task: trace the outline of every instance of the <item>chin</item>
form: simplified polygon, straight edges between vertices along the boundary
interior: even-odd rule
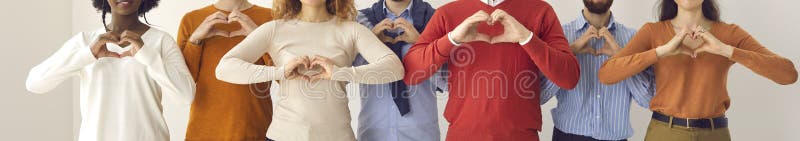
[[[327,0],[300,0],[301,2],[301,4],[306,5],[312,6],[325,5],[326,1]]]
[[[691,10],[698,9],[702,6],[703,0],[677,0],[676,2],[680,8],[685,9],[689,9]]]

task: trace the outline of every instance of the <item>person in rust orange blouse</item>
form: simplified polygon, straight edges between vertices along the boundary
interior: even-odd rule
[[[599,78],[602,83],[613,84],[638,73],[650,66],[655,66],[656,96],[651,100],[650,109],[654,112],[645,139],[649,141],[667,141],[700,140],[704,141],[731,140],[730,134],[727,127],[728,123],[724,113],[730,105],[730,101],[726,87],[729,68],[734,64],[738,63],[758,74],[767,78],[779,84],[786,85],[796,82],[798,75],[796,69],[791,61],[768,50],[738,25],[721,22],[715,0],[662,0],[661,5],[660,22],[645,24],[633,38],[626,47],[604,64],[599,73]]]
[[[246,0],[218,0],[214,4],[186,13],[181,22],[178,33],[178,44],[182,50],[187,65],[194,79],[197,83],[197,93],[191,107],[186,136],[186,141],[197,140],[258,140],[262,141],[266,139],[265,135],[272,118],[272,104],[269,95],[269,82],[246,85],[233,84],[217,80],[215,76],[215,69],[223,55],[244,39],[249,33],[262,24],[272,20],[272,10],[251,4]],[[270,57],[266,54],[255,63],[269,65],[273,64]]]

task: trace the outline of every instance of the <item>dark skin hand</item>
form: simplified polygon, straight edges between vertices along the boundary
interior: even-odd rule
[[[91,47],[92,52],[96,59],[97,58],[112,57],[117,58],[130,56],[134,56],[144,44],[140,36],[145,33],[150,27],[138,20],[138,10],[143,0],[107,0],[112,12],[110,12],[112,21],[108,26],[107,32],[97,38]],[[106,43],[117,44],[122,47],[132,47],[130,51],[118,54],[118,53],[108,51],[106,48]]]

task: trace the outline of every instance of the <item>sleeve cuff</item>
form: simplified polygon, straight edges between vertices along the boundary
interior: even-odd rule
[[[534,35],[533,32],[530,32],[530,34],[527,38],[527,39],[522,42],[519,42],[520,45],[525,45],[531,41]]]
[[[643,52],[643,53],[645,60],[648,64],[655,64],[658,60],[658,58],[655,47],[654,49],[648,50],[650,51]]]
[[[186,41],[186,46],[190,48],[199,48],[203,46],[201,45],[199,45],[194,43],[190,41]]]
[[[733,49],[733,51],[731,55],[730,60],[734,61],[735,62],[739,62],[745,54],[742,54],[747,52],[744,52],[745,50],[740,49],[736,47],[732,47]]]
[[[85,49],[81,49],[77,51],[77,56],[79,56],[79,60],[82,62],[90,63],[98,60],[99,59],[95,57],[91,50],[91,47],[86,47]]]
[[[278,80],[286,80],[285,76],[284,73],[285,75],[284,67],[282,66],[278,67],[277,68],[274,72],[276,72],[276,74],[274,74]],[[263,71],[267,71],[267,67],[269,66],[261,66],[262,69],[258,69],[263,72]]]
[[[354,77],[345,69],[349,69],[353,68],[351,67],[342,68],[334,65],[332,70],[331,73],[332,73],[330,77],[331,77],[330,80],[339,81],[344,81],[349,82],[350,78]]]
[[[456,46],[460,46],[462,44],[460,44],[455,41],[454,40],[452,37],[450,32],[448,32],[447,36],[449,41],[453,44],[452,45]]]

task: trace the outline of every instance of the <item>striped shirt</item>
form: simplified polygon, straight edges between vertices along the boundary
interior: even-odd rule
[[[601,55],[597,56],[590,54],[576,54],[581,69],[579,82],[573,90],[564,90],[543,77],[541,104],[545,103],[554,96],[558,101],[557,106],[551,110],[554,124],[556,128],[567,133],[586,136],[601,140],[620,140],[629,138],[634,134],[629,121],[629,110],[632,98],[641,106],[648,109],[650,100],[654,95],[654,78],[652,68],[614,85],[605,85],[599,82],[597,74],[600,67],[610,56]],[[578,39],[591,26],[582,14],[579,18],[562,26],[567,39],[571,43]],[[627,44],[636,31],[614,21],[613,15],[611,16],[607,27],[621,47]],[[603,47],[605,39],[591,39],[587,45],[597,50]]]

